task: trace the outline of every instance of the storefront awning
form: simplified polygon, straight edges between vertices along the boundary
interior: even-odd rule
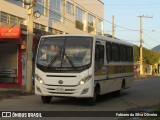
[[[0,21],[0,38],[3,39],[7,39],[11,38],[16,39],[20,39],[21,35],[21,31],[20,24],[15,24],[11,23],[13,24],[5,23],[1,23]]]

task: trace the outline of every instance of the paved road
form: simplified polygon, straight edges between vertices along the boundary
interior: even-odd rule
[[[134,109],[138,109],[159,105],[160,101],[160,90],[159,92],[160,84],[160,77],[149,77],[151,78],[139,79],[135,80],[134,84],[131,88],[126,90],[124,95],[123,95],[119,97],[114,95],[115,94],[110,94],[103,96],[102,97],[95,106],[88,106],[85,100],[74,99],[54,98],[50,104],[43,104],[41,101],[39,96],[31,95],[33,96],[23,96],[15,97],[8,99],[7,99],[0,101],[0,110],[7,111],[58,111],[124,111]],[[109,120],[107,119],[112,119],[116,120],[117,118],[107,118],[100,117],[102,118],[94,118],[95,120],[100,119]],[[92,119],[93,120],[94,119],[90,117],[84,118],[79,117],[78,119],[83,120],[88,120]],[[57,117],[56,120],[66,119],[67,118],[63,118]],[[72,118],[68,118],[71,120],[75,119],[74,117],[70,117]],[[19,118],[14,118],[17,119]]]

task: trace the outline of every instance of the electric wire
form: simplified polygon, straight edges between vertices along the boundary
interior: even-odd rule
[[[152,47],[145,42],[143,41],[144,44],[150,49],[152,49]]]
[[[147,34],[144,32],[143,32],[146,36],[156,42],[156,43],[160,43],[160,42],[159,42],[151,37]]]
[[[119,31],[139,31],[139,30],[130,29],[119,25],[121,25],[115,24],[115,26],[125,29],[125,30],[119,30]],[[37,6],[37,5],[43,7],[45,9],[49,10],[51,13],[57,14],[54,12],[52,10],[46,7],[44,7],[43,5],[41,5],[36,2],[35,2]],[[75,24],[75,22],[70,20],[70,19],[67,19],[66,17],[64,17],[58,14],[57,15],[59,15],[61,17],[73,23],[73,24]],[[149,36],[143,32],[145,35],[152,39],[152,40],[156,41],[158,43],[156,40],[153,39],[154,39]],[[125,41],[129,41],[129,42],[139,42],[139,41],[125,40]],[[108,22],[108,23],[113,24],[110,21],[103,19],[105,21]],[[70,0],[77,4],[81,6],[81,5],[72,0]],[[151,47],[148,44],[147,46]],[[89,10],[86,10],[90,12]],[[23,1],[22,1],[24,3]],[[83,7],[83,6],[82,7]],[[91,12],[92,13],[92,12]],[[123,40],[123,39],[122,39]],[[145,43],[146,44],[146,43]]]
[[[54,12],[50,9],[46,7],[45,6],[40,4],[35,1],[35,2],[38,6],[43,7],[43,8],[48,10],[52,13],[56,14],[58,16],[62,17],[62,18],[67,20],[73,23],[75,23],[75,22],[69,19]],[[116,24],[114,24],[114,25],[123,29],[125,29],[129,31],[138,31],[140,30],[136,30],[124,27],[120,25]],[[81,7],[92,14],[96,16],[98,15],[96,15],[82,6],[78,3],[72,0],[70,0]],[[104,21],[109,23],[111,24],[113,23],[103,18],[98,17]],[[25,4],[23,0],[20,0],[21,2]],[[49,4],[51,2],[50,0]]]

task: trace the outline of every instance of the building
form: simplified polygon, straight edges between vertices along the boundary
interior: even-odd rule
[[[37,0],[34,4],[34,30],[33,37],[34,35],[33,42],[33,60],[39,40],[40,36],[46,34],[98,34],[103,35],[103,31],[104,9],[104,3],[100,0]],[[13,86],[18,86],[25,85],[25,56],[26,52],[27,34],[27,24],[29,20],[28,17],[27,10],[28,6],[25,4],[25,0],[1,0],[0,3],[0,87]]]

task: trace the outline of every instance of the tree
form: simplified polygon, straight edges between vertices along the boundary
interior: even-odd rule
[[[139,47],[135,45],[133,46],[134,48],[134,62],[140,61],[139,60]]]
[[[143,63],[146,64],[151,64],[152,65],[159,62],[160,58],[160,52],[158,52],[151,50],[148,49],[143,47]],[[135,45],[134,46],[134,62],[140,61],[139,60],[139,47]]]

